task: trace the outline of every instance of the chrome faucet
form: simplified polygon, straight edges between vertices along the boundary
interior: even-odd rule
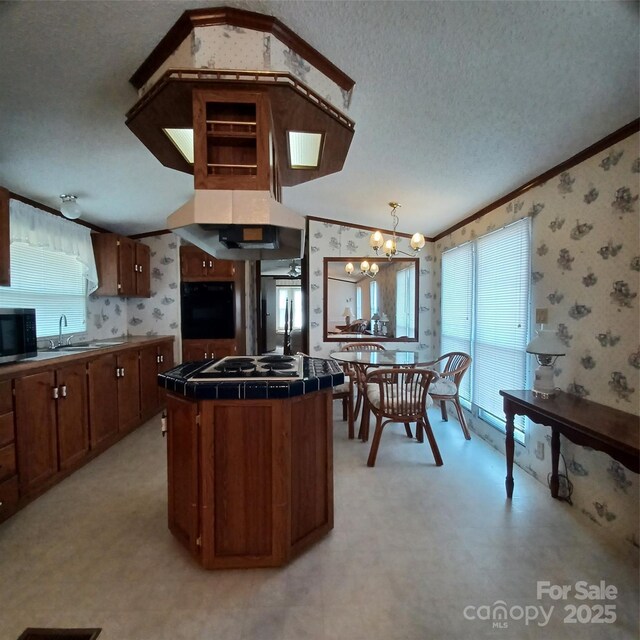
[[[60,315],[59,324],[59,332],[58,345],[56,346],[60,347],[63,346],[62,337],[62,323],[64,319],[64,327],[67,327],[67,319],[65,314]]]

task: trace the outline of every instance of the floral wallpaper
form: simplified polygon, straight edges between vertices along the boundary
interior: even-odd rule
[[[324,305],[323,276],[323,257],[360,257],[370,255],[369,237],[373,229],[369,230],[311,220],[309,224],[309,236],[307,241],[309,246],[309,347],[311,354],[320,357],[328,357],[331,352],[339,350],[342,343],[323,341],[323,309]],[[439,311],[437,296],[433,293],[434,283],[435,248],[432,243],[428,243],[419,254],[419,322],[418,343],[384,342],[388,349],[418,348],[429,353],[429,357],[435,357],[435,320]],[[408,239],[398,238],[398,249],[406,252],[409,248]]]
[[[143,239],[142,242],[150,246],[151,298],[133,298],[90,296],[88,300],[88,339],[103,339],[127,335],[149,336],[164,335],[174,335],[176,339],[174,346],[174,357],[177,362],[181,361],[180,328],[180,279],[179,238],[173,234],[164,234]]]
[[[639,159],[639,136],[635,134],[447,236],[436,244],[436,254],[525,216],[532,219],[532,312],[537,308],[548,308],[548,324],[557,328],[557,335],[567,347],[567,355],[557,360],[555,371],[556,385],[567,392],[636,415],[640,414],[640,321],[638,293],[640,289]],[[606,455],[563,439],[561,445],[573,491],[572,499],[574,508],[637,546],[639,542],[638,523],[639,488],[638,477]],[[545,484],[550,468],[550,429],[529,422],[525,447],[516,445],[516,462]],[[473,429],[500,450],[504,450],[503,435],[472,416],[470,420]],[[439,275],[434,293],[439,293]]]
[[[159,68],[139,91],[140,97],[149,91],[167,70],[173,68],[247,70],[284,71],[289,72],[301,82],[307,85],[329,102],[344,111],[349,109],[352,91],[345,91],[307,61],[284,44],[272,34],[228,25],[197,26]]]

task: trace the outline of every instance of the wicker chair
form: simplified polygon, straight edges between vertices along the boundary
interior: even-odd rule
[[[440,369],[440,377],[431,384],[429,394],[434,402],[440,402],[442,419],[448,422],[448,414],[446,408],[446,401],[453,402],[465,439],[470,440],[471,438],[459,399],[459,388],[463,377],[472,362],[471,356],[463,352],[451,352],[441,356],[436,360],[425,365],[433,368]]]
[[[333,400],[342,400],[343,420],[348,422],[348,435],[349,439],[354,439],[354,385],[355,375],[354,370],[344,363],[342,366],[345,377],[345,382],[333,388]]]
[[[407,430],[410,422],[416,422],[416,434],[418,441],[423,442],[423,430],[425,431],[437,466],[441,466],[443,463],[427,414],[428,394],[430,383],[438,376],[433,370],[399,367],[395,368],[374,370],[366,376],[366,389],[365,414],[373,413],[376,418],[376,424],[367,466],[374,467],[383,429],[390,422],[404,423]]]
[[[366,366],[360,365],[354,363],[350,368],[356,387],[357,392],[358,392],[353,413],[353,419],[355,422],[363,404],[365,379],[367,371]],[[345,344],[341,347],[340,351],[353,352],[378,351],[384,351],[385,347],[379,343],[371,342],[353,342]]]

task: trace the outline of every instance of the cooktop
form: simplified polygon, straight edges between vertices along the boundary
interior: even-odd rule
[[[303,378],[303,356],[295,355],[288,356],[273,354],[260,356],[229,356],[207,365],[195,371],[187,378],[191,381],[245,381],[295,380]]]

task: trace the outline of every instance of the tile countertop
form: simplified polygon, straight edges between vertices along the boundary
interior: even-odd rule
[[[35,373],[41,370],[50,368],[54,364],[64,365],[74,362],[92,359],[107,353],[114,353],[129,349],[133,346],[149,346],[169,340],[175,340],[173,335],[147,337],[143,336],[131,336],[116,338],[109,340],[100,340],[82,344],[101,346],[79,351],[70,351],[58,350],[54,351],[44,350],[38,352],[37,356],[10,363],[0,364],[0,380]]]
[[[310,393],[342,384],[344,380],[344,374],[341,367],[333,360],[303,357],[303,378],[298,380],[276,380],[262,381],[256,379],[229,381],[190,381],[189,376],[203,365],[202,361],[185,363],[158,375],[158,384],[168,390],[180,395],[197,399],[221,400],[226,399],[285,399]]]

